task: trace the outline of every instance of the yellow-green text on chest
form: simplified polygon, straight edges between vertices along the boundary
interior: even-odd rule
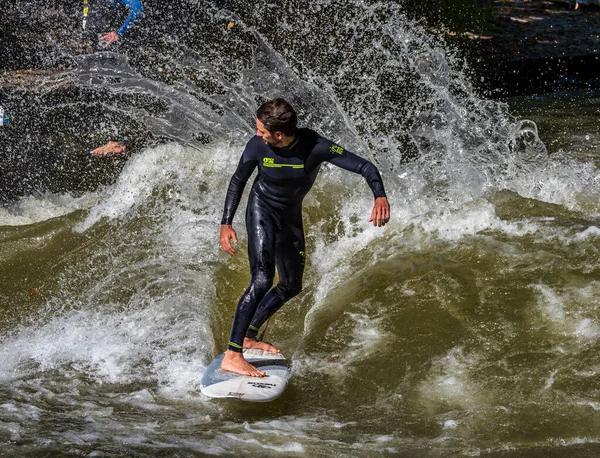
[[[273,168],[277,168],[288,167],[296,169],[300,169],[304,168],[304,164],[295,164],[275,163],[275,158],[269,158],[265,157],[264,159],[263,157],[263,166],[266,167]]]

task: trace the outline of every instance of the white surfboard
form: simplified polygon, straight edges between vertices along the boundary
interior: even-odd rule
[[[225,354],[224,352],[208,366],[201,380],[201,392],[205,395],[212,398],[230,398],[254,402],[265,402],[273,400],[280,396],[286,388],[290,371],[288,363],[284,356],[279,353],[266,352],[259,349],[248,349],[243,352],[244,358],[256,367],[268,374],[264,377],[255,377],[245,376],[221,370],[221,363]]]

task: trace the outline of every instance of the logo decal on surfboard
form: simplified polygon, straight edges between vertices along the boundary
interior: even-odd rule
[[[247,382],[247,384],[252,386],[256,388],[266,389],[270,389],[277,386],[276,384],[267,383],[261,382],[253,382],[249,381],[251,382]]]

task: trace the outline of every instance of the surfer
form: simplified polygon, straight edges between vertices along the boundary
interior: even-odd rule
[[[95,51],[99,45],[105,47],[118,41],[127,32],[132,28],[133,24],[141,18],[143,14],[143,7],[140,0],[84,0],[83,11],[83,21],[82,26],[83,30],[89,31]],[[120,27],[110,31],[117,18],[119,5],[122,5],[128,9],[129,13]]]
[[[243,348],[257,348],[271,352],[280,352],[276,347],[257,340],[258,330],[282,305],[301,292],[305,258],[305,241],[302,220],[302,201],[315,182],[321,163],[327,162],[363,176],[373,193],[375,201],[369,222],[376,226],[384,226],[390,219],[390,208],[379,171],[373,164],[306,128],[297,128],[297,116],[292,106],[283,99],[275,99],[262,104],[257,111],[256,134],[247,144],[228,187],[220,231],[220,244],[225,251],[233,256],[236,252],[231,243],[238,241],[232,222],[247,181],[257,167],[258,174],[251,188],[246,210],[246,222],[248,237],[248,252],[251,271],[251,283],[239,301],[233,322],[230,340],[221,368],[238,374],[262,377],[264,373],[243,358]],[[272,288],[276,268],[279,275],[279,283]]]

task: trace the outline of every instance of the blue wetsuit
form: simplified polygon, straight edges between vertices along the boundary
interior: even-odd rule
[[[360,174],[364,177],[376,198],[386,196],[382,180],[378,170],[373,164],[326,139],[309,129],[297,129],[294,141],[285,148],[267,146],[261,137],[255,136],[248,142],[228,188],[223,216],[221,224],[231,224],[247,182],[257,167],[258,173],[251,190],[246,211],[249,259],[251,271],[251,284],[238,302],[228,348],[241,353],[244,337],[255,338],[261,325],[286,302],[301,291],[305,256],[305,244],[302,220],[302,201],[315,182],[321,164],[326,161],[347,170]],[[279,275],[279,283],[271,290],[276,268]]]
[[[94,33],[107,32],[111,30],[114,13],[117,8],[120,4],[124,5],[129,11],[128,16],[122,24],[115,32],[120,39],[133,25],[133,24],[143,16],[143,7],[140,0],[88,0],[89,6],[89,18],[84,15],[85,29],[91,29]]]
[[[3,107],[0,104],[0,127],[9,125],[10,123],[9,119]]]
[[[140,0],[111,0],[112,6],[115,7],[119,3],[124,4],[130,11],[130,13],[120,28],[115,32],[120,38],[126,33],[136,20],[140,19],[143,15],[143,7]]]

